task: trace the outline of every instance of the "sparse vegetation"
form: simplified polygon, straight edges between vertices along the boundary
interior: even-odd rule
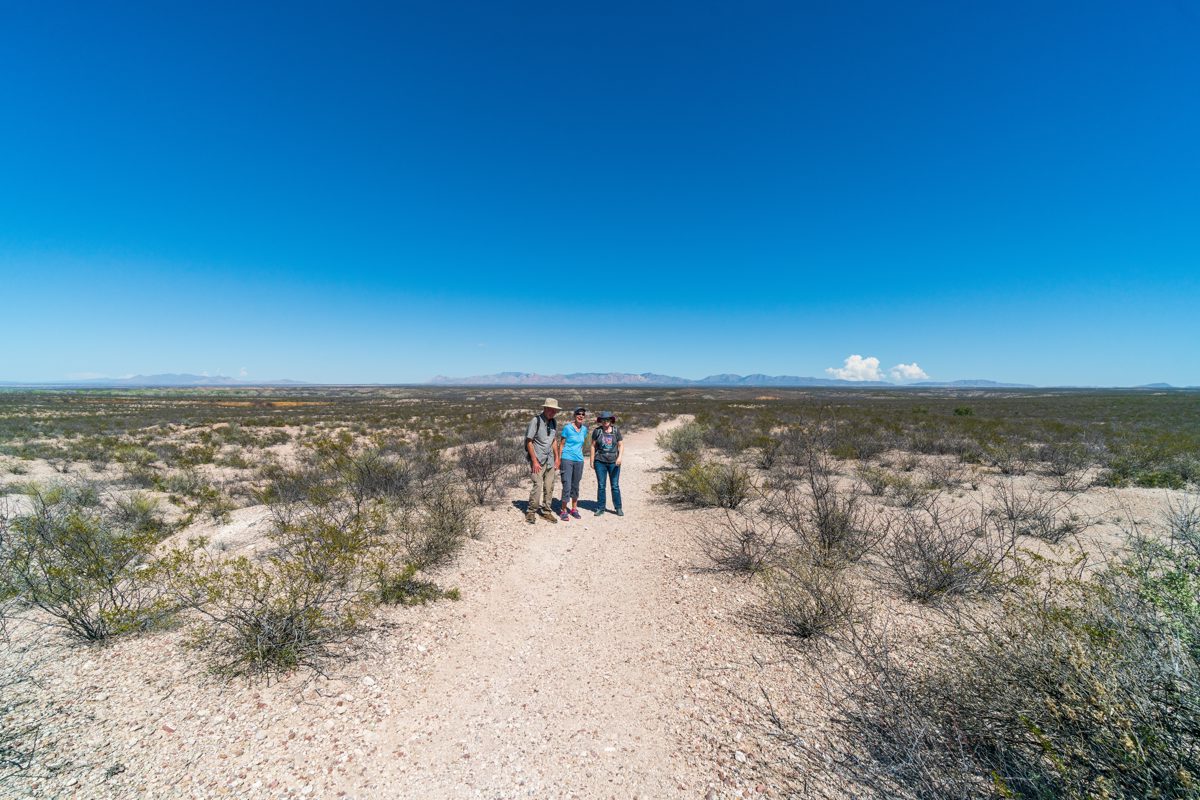
[[[0,543],[0,597],[9,597],[45,613],[58,627],[79,638],[92,641],[151,627],[174,610],[159,587],[150,579],[151,552],[163,537],[165,527],[145,500],[134,499],[103,503],[95,487],[87,484],[62,484],[43,489],[32,485],[25,489],[31,510],[13,517]]]

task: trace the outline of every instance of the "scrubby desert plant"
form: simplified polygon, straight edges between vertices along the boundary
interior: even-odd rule
[[[830,741],[821,756],[860,795],[912,798],[1096,798],[1193,797],[1200,795],[1200,703],[1198,653],[1186,641],[1200,626],[1196,603],[1160,603],[1162,580],[1174,586],[1180,569],[1195,586],[1197,563],[1170,544],[1147,561],[1144,554],[1106,570],[1095,580],[1080,579],[1078,571],[1043,561],[999,607],[949,618],[947,625],[902,642],[874,631],[856,636],[846,678],[851,689],[836,700],[843,735]]]
[[[54,624],[74,636],[89,640],[100,640],[153,625],[174,610],[157,586],[148,578],[152,550],[162,538],[165,528],[149,508],[131,508],[102,503],[93,486],[57,486],[44,489],[33,485],[25,488],[31,510],[12,519],[0,544],[0,597],[11,597],[46,614]]]
[[[863,482],[870,494],[876,496],[884,496],[891,484],[891,475],[887,470],[867,464],[863,464],[856,469],[855,473]]]
[[[758,619],[760,631],[784,637],[786,642],[797,644],[831,634],[851,620],[857,609],[856,594],[843,569],[826,567],[816,564],[799,554],[773,566],[762,574],[763,607]]]
[[[669,473],[654,487],[655,491],[676,502],[701,507],[737,508],[749,495],[753,484],[748,473],[740,465],[709,462],[700,462],[688,467]]]
[[[661,432],[656,437],[656,444],[667,452],[669,461],[673,467],[684,471],[699,463],[705,444],[705,427],[698,422],[690,421]]]
[[[950,598],[988,593],[1002,585],[1006,567],[1015,550],[1014,538],[1001,535],[990,527],[986,515],[964,511],[953,513],[933,506],[925,510],[910,512],[904,516],[884,553],[884,560],[892,574],[891,583],[905,598],[924,603],[936,603]]]
[[[1015,481],[1007,480],[993,487],[988,513],[1013,536],[1031,536],[1056,544],[1071,536],[1076,536],[1091,526],[1091,522],[1070,509],[1070,501],[1049,493],[1018,485]]]
[[[416,565],[418,569],[425,570],[438,566],[453,558],[468,538],[476,538],[479,534],[479,522],[476,513],[468,508],[459,494],[451,486],[446,486],[441,491],[433,493],[417,508],[406,509],[397,523],[397,532],[405,561]]]
[[[1005,475],[1023,475],[1028,471],[1030,463],[1036,460],[1038,454],[1028,443],[1003,440],[984,445],[984,457],[987,462]]]
[[[839,490],[833,477],[823,470],[808,470],[802,484],[782,487],[769,495],[763,502],[763,513],[780,521],[791,533],[796,548],[811,562],[826,567],[840,566],[859,560],[886,535],[891,523],[879,510],[864,502],[855,494]]]
[[[725,514],[717,520],[703,522],[695,537],[699,546],[716,570],[754,574],[761,572],[777,561],[779,554],[790,542],[789,531],[778,517],[761,513],[756,509],[739,508],[726,510]]]
[[[411,563],[404,565],[398,572],[381,563],[375,572],[376,589],[379,602],[391,605],[421,605],[441,599],[460,600],[460,593],[458,589],[442,589],[437,583],[419,578],[417,565]]]
[[[244,557],[222,560],[199,549],[175,552],[166,578],[180,599],[199,616],[192,630],[192,643],[207,653],[212,671],[224,675],[265,675],[268,679],[304,666],[319,671],[326,660],[342,651],[370,608],[371,594],[367,584],[355,569],[358,554],[330,553],[325,566],[341,561],[343,568],[322,574],[313,571],[310,563],[279,552],[258,563]]]
[[[467,493],[475,504],[482,505],[486,503],[488,498],[496,494],[506,475],[512,468],[511,448],[502,439],[487,442],[465,445],[459,449],[456,458],[457,464],[463,475]]]

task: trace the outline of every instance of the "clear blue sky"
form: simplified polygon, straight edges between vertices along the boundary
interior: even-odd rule
[[[1200,383],[1200,2],[1158,2],[402,3],[0,3],[0,381],[184,371],[335,382],[405,382],[499,371],[651,371],[695,378],[718,372],[824,375],[852,354],[879,360],[879,370],[914,362],[933,379],[983,378],[1044,384]]]

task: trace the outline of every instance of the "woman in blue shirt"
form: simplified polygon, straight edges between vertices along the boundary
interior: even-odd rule
[[[559,520],[568,521],[573,517],[579,519],[578,505],[579,487],[582,478],[585,459],[583,452],[583,445],[588,436],[588,428],[584,423],[587,409],[580,407],[574,410],[573,421],[563,426],[556,444],[560,458],[560,469],[562,488]],[[568,509],[568,499],[571,505]]]

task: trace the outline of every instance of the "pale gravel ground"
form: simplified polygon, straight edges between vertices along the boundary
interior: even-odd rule
[[[220,681],[205,674],[202,662],[182,646],[183,632],[168,632],[98,647],[59,644],[40,672],[43,697],[69,710],[58,717],[56,747],[61,773],[0,786],[2,796],[106,798],[145,797],[552,798],[779,797],[764,763],[784,756],[761,750],[771,742],[749,731],[764,722],[759,684],[768,684],[784,697],[798,675],[781,663],[775,645],[750,631],[738,615],[754,598],[748,582],[695,570],[702,562],[690,534],[704,513],[663,506],[649,491],[664,460],[649,430],[628,435],[622,477],[626,517],[590,515],[595,477],[586,476],[584,520],[528,526],[513,502],[526,496],[523,488],[483,514],[484,537],[469,544],[460,562],[437,577],[444,585],[461,587],[464,599],[420,608],[382,610],[358,657],[332,666],[329,678],[297,676],[270,686]],[[264,523],[260,509],[235,510],[231,523],[205,532],[235,550],[252,546]]]
[[[459,562],[436,577],[443,585],[461,587],[464,599],[425,607],[382,609],[354,659],[330,665],[330,677],[297,676],[270,686],[212,679],[176,631],[93,647],[56,641],[40,650],[41,701],[63,707],[51,727],[60,773],[0,784],[0,797],[61,798],[291,797],[336,798],[716,798],[789,796],[776,769],[791,757],[770,732],[763,692],[817,751],[829,726],[816,678],[770,640],[752,632],[743,616],[756,600],[750,583],[736,577],[707,573],[691,533],[717,512],[684,510],[657,502],[649,490],[664,462],[651,430],[629,435],[622,478],[627,516],[591,517],[594,477],[586,475],[584,520],[528,526],[514,503],[527,495],[523,487],[483,513],[483,539],[470,542]],[[1075,511],[1103,522],[1086,536],[1092,546],[1107,550],[1117,542],[1114,518],[1155,519],[1170,492],[1093,489],[1071,501]],[[192,527],[231,552],[251,552],[267,529],[263,508],[236,509],[227,524]],[[963,488],[945,498],[950,505],[974,504],[981,493]],[[881,605],[903,616],[905,604],[885,598]]]

